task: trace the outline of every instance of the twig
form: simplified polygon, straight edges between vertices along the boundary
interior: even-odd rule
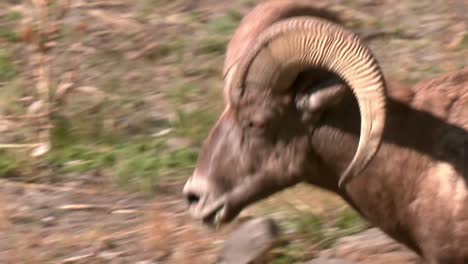
[[[46,117],[48,116],[55,111],[59,109],[56,108],[55,109],[51,109],[52,112],[49,111],[41,113],[30,115],[22,115],[18,116],[12,115],[4,116],[0,116],[0,119],[16,120],[21,119],[32,119]]]
[[[67,264],[79,262],[95,256],[95,254],[93,253],[88,253],[90,254],[85,254],[77,256],[70,257],[63,260],[59,263],[66,264]]]
[[[23,148],[34,148],[39,146],[43,144],[41,143],[34,143],[32,144],[0,144],[0,149],[6,149]]]
[[[139,212],[138,210],[130,209],[117,209],[119,210],[115,210],[110,213],[112,214],[134,214]]]
[[[67,205],[59,206],[58,209],[65,210],[69,210],[73,211],[80,210],[86,210],[107,209],[110,207],[101,205],[85,204],[69,204]]]
[[[365,32],[363,31],[357,33],[361,36],[364,41],[371,41],[378,38],[387,37],[391,37],[410,40],[418,39],[419,37],[416,35],[406,33],[399,30],[388,30],[382,29],[384,30],[374,30]]]
[[[90,195],[94,195],[98,193],[98,191],[90,190],[77,189],[69,187],[52,186],[43,184],[31,183],[16,182],[4,180],[0,180],[0,185],[6,185],[34,189],[43,190],[58,191],[67,192],[71,192]]]
[[[104,2],[90,3],[82,3],[84,2],[73,4],[72,7],[75,8],[79,8],[83,7],[88,8],[95,8],[114,7],[124,6],[128,5],[128,3],[116,1],[111,2],[109,1],[102,1]]]

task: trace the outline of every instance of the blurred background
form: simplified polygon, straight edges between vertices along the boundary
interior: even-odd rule
[[[218,254],[223,241],[236,224],[216,232],[202,227],[192,221],[185,211],[186,207],[180,192],[184,182],[192,172],[200,145],[223,108],[222,89],[222,68],[225,49],[231,35],[242,18],[260,0],[22,0],[1,0],[0,5],[0,263],[212,263]],[[464,0],[330,0],[329,6],[343,17],[348,27],[361,35],[380,61],[386,77],[412,84],[466,67],[468,63],[468,2]],[[300,185],[252,206],[241,215],[240,220],[266,214],[277,219],[284,232],[280,246],[269,253],[269,263],[301,263],[332,247],[339,238],[363,231],[370,226],[336,196],[311,187]]]

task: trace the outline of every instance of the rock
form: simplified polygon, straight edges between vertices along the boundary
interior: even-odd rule
[[[420,260],[418,256],[403,245],[398,243],[376,228],[372,228],[361,233],[339,239],[335,245],[330,249],[324,251],[319,254],[320,257],[325,259],[330,258],[334,258],[357,262],[360,264],[384,264],[388,263],[411,264],[419,263]]]
[[[273,248],[277,240],[279,233],[278,225],[270,218],[255,218],[257,219],[250,220],[243,224],[228,237],[225,242],[219,259],[217,263],[220,264],[246,264],[255,262],[262,258],[269,250]]]
[[[42,223],[44,227],[48,227],[53,226],[56,219],[52,216],[47,216],[49,217],[45,217],[41,219],[41,223]]]

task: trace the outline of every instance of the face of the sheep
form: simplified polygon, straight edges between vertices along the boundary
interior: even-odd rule
[[[184,193],[188,200],[192,216],[209,224],[218,224],[228,222],[235,218],[243,208],[254,202],[267,197],[274,193],[300,182],[306,174],[311,172],[312,161],[305,162],[307,157],[311,157],[307,135],[310,128],[299,113],[292,95],[268,95],[251,89],[244,96],[241,105],[236,107],[228,106],[220,117],[201,149],[194,173],[184,186]]]

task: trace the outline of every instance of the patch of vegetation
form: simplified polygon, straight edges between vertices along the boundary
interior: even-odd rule
[[[223,16],[208,21],[207,26],[208,30],[211,34],[222,35],[227,36],[225,35],[230,35],[232,34],[242,18],[242,14],[236,11],[233,10],[228,12]]]
[[[182,81],[177,83],[165,92],[165,97],[174,107],[176,114],[176,119],[170,124],[174,129],[174,136],[191,139],[198,147],[204,139],[205,139],[220,113],[222,105],[221,91],[221,87],[212,87],[218,84],[215,82],[209,82],[204,80],[203,83],[194,81],[195,82]],[[206,73],[212,77],[216,71],[204,69],[202,65],[200,66]],[[185,108],[188,104],[196,106],[196,108],[189,107]],[[206,65],[212,65],[208,63]]]
[[[162,44],[156,48],[151,52],[147,53],[145,57],[150,60],[153,61],[171,56],[171,55],[175,55],[178,62],[179,60],[180,62],[182,56],[185,45],[185,43],[181,40],[177,40],[169,43]]]
[[[0,178],[7,178],[16,176],[20,168],[20,164],[17,160],[14,154],[5,150],[0,150]]]
[[[4,81],[12,79],[16,74],[16,72],[11,60],[11,55],[7,52],[3,50],[0,50],[0,81]]]
[[[366,226],[364,221],[358,213],[350,208],[346,208],[340,213],[336,221],[335,226],[341,230],[349,230],[354,229],[357,227],[362,227]]]
[[[427,66],[424,70],[425,72],[429,74],[429,76],[434,76],[439,74],[443,71],[436,65],[429,65],[431,66]]]
[[[384,29],[386,26],[385,22],[381,19],[373,18],[375,19],[370,19],[366,21],[358,21],[354,22],[359,26],[362,26],[362,24],[366,24],[370,27],[371,27],[375,29]]]
[[[328,248],[333,245],[335,241],[341,237],[350,235],[354,233],[362,231],[367,228],[367,224],[355,211],[347,207],[337,215],[327,216],[322,215],[320,216],[308,213],[299,212],[289,219],[287,224],[291,230],[292,229],[303,239],[315,242],[322,248]]]
[[[177,105],[186,103],[193,99],[200,94],[202,90],[201,91],[200,87],[196,84],[185,82],[181,82],[176,84],[167,91],[165,95],[170,101],[172,104]]]
[[[245,16],[242,13],[237,10],[233,9],[231,9],[227,12],[227,16],[231,19],[237,23],[239,23],[242,19]]]
[[[54,149],[48,156],[48,160],[53,166],[63,172],[69,172],[73,171],[80,172],[84,172],[112,166],[115,162],[116,157],[110,148],[100,147],[90,144],[76,144]]]
[[[192,21],[197,23],[201,23],[205,21],[202,12],[201,12],[197,10],[192,10],[189,15],[191,20]]]
[[[22,17],[22,13],[18,11],[13,10],[8,13],[7,14],[7,19],[11,21],[17,21],[21,20],[23,16]]]
[[[15,42],[18,41],[19,38],[17,33],[8,28],[0,26],[0,38],[2,38],[6,40],[11,42]]]
[[[74,121],[57,115],[54,119],[54,124],[51,134],[53,148],[47,156],[48,163],[60,173],[67,172],[87,172],[99,170],[105,170],[114,172],[117,185],[130,191],[141,192],[148,195],[152,194],[161,177],[178,173],[186,175],[182,173],[192,169],[197,158],[197,153],[191,149],[173,149],[165,144],[166,140],[173,135],[166,135],[158,138],[138,137],[133,138],[128,136],[118,137],[113,133],[114,138],[109,138],[107,133],[100,133],[87,135],[73,130]],[[125,143],[121,143],[123,138],[125,138]],[[83,131],[83,126],[78,128]]]
[[[172,1],[169,0],[143,0],[138,2],[137,6],[138,10],[138,17],[137,17],[140,22],[145,22],[145,21],[150,14],[154,13],[155,10],[159,7],[166,5]]]
[[[326,235],[324,229],[325,227],[323,223],[321,218],[313,214],[299,213],[291,219],[292,224],[295,231],[302,236],[315,241],[320,241],[324,239]]]
[[[255,0],[243,0],[243,4],[247,6],[248,7],[252,7],[256,5],[256,4]]]
[[[462,49],[467,49],[468,47],[468,33],[465,33],[461,42],[460,43],[459,48]]]
[[[183,169],[192,168],[197,158],[196,152],[189,150],[169,150],[162,141],[156,141],[146,143],[129,143],[113,145],[105,144],[79,143],[60,147],[52,150],[47,157],[48,162],[55,168],[62,172],[87,172],[96,170],[109,169],[116,172],[116,181],[118,185],[130,191],[136,191],[151,195],[161,176],[177,172]]]
[[[201,143],[208,134],[215,121],[215,117],[207,111],[202,109],[198,109],[191,112],[187,112],[180,110],[177,111],[177,120],[174,125],[176,129],[176,135],[182,137],[190,138],[194,140],[197,144],[201,144]]]
[[[310,259],[306,256],[305,251],[307,250],[303,244],[299,243],[289,243],[280,248],[279,252],[274,252],[275,256],[271,259],[269,263],[274,264],[298,264]]]
[[[202,41],[197,51],[202,54],[209,54],[220,55],[224,54],[225,51],[228,43],[228,39],[224,38],[217,38],[211,37],[213,38],[207,38]]]
[[[34,93],[30,91],[31,88],[26,81],[20,78],[12,78],[7,81],[4,86],[0,88],[0,114],[7,115],[24,114],[26,111],[26,105],[24,104],[18,103],[18,101],[21,97],[28,96],[34,96]],[[3,80],[0,76],[0,81]]]
[[[302,263],[307,260],[313,258],[314,252],[320,251],[331,247],[339,238],[363,231],[367,228],[367,223],[352,209],[348,207],[339,211],[338,214],[318,215],[311,213],[294,210],[288,212],[288,217],[280,222],[283,229],[288,231],[288,237],[283,245],[274,250],[270,254],[272,259],[269,263],[283,264],[284,263]]]
[[[156,186],[160,177],[169,173],[174,169],[191,167],[195,162],[197,157],[196,153],[186,150],[178,150],[165,152],[158,148],[146,149],[142,145],[129,147],[134,151],[123,150],[119,153],[123,157],[122,162],[118,163],[116,167],[117,175],[117,181],[120,186],[124,186],[131,190],[140,191],[146,194],[151,194]]]

